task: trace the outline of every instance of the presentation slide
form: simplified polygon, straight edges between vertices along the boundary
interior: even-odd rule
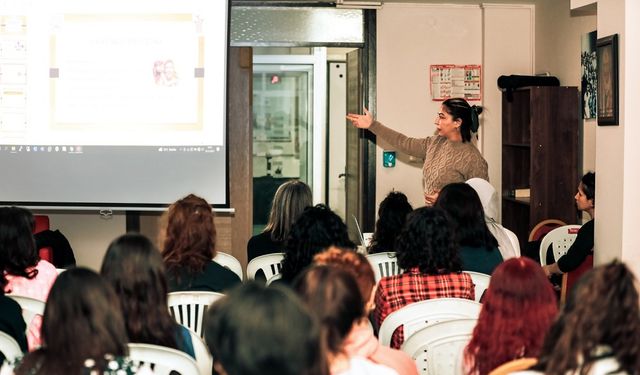
[[[218,207],[228,205],[226,131],[226,71],[229,0],[114,0],[0,0],[0,168],[4,180],[0,187],[0,202],[31,205],[110,206],[136,207],[164,206],[189,193],[199,194]]]

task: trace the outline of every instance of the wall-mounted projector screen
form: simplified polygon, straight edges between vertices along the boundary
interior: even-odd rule
[[[216,206],[228,206],[226,131],[226,73],[229,0],[2,0],[0,6],[0,202],[36,206],[162,207],[190,193],[198,194]]]

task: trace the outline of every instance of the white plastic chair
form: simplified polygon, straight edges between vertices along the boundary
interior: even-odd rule
[[[193,331],[189,329],[189,331],[192,341],[196,362],[199,369],[200,375],[209,375],[212,373],[213,359],[204,341]]]
[[[266,281],[265,285],[267,286],[274,282],[274,281],[282,279],[282,274],[280,273],[275,275],[274,275]]]
[[[200,372],[195,360],[188,355],[175,349],[150,344],[128,343],[129,353],[129,358],[137,365],[150,365],[155,375],[168,375],[175,371],[182,375],[205,375]]]
[[[471,339],[474,328],[478,319],[454,319],[433,324],[418,331],[406,339],[400,349],[411,356],[414,360],[419,373],[431,375],[464,375],[463,352],[465,347]]]
[[[213,259],[213,261],[221,265],[226,268],[230,269],[233,272],[238,275],[241,281],[243,280],[243,269],[241,264],[238,259],[231,255],[223,252],[218,251],[216,255]]]
[[[419,330],[432,324],[448,320],[463,318],[468,318],[477,319],[479,315],[482,305],[479,303],[471,300],[458,298],[436,298],[412,303],[399,309],[388,315],[382,323],[379,330],[379,340],[382,345],[386,346],[390,346],[392,336],[396,329],[403,326],[405,340]]]
[[[203,322],[203,318],[209,306],[214,302],[225,295],[221,293],[200,291],[183,291],[181,292],[174,292],[168,293],[168,304],[171,315],[175,318],[177,322],[195,332],[199,337],[203,337],[203,332],[202,328]]]
[[[547,233],[541,242],[539,250],[540,258],[540,262],[542,266],[546,265],[547,253],[547,249],[551,244],[552,247],[554,258],[556,262],[567,252],[575,240],[578,231],[581,225],[565,225],[554,229]]]
[[[22,350],[16,340],[5,332],[0,331],[0,351],[4,354],[5,358],[8,362],[12,362],[24,355],[23,354]]]
[[[378,253],[366,255],[367,259],[370,263],[373,269],[375,277],[376,283],[383,277],[391,276],[400,274],[403,271],[398,267],[396,253],[394,252],[381,252],[383,253]]]
[[[481,297],[488,287],[490,282],[490,275],[482,273],[471,271],[462,271],[470,275],[473,281],[475,290],[475,301],[480,302]]]
[[[250,261],[247,266],[247,278],[251,280],[255,279],[256,274],[260,269],[264,273],[266,280],[270,279],[275,275],[281,273],[282,266],[282,262],[284,259],[284,253],[272,253],[270,254],[263,255],[255,258]]]
[[[22,310],[22,315],[27,327],[27,331],[28,331],[30,324],[34,317],[37,315],[43,316],[46,305],[44,301],[39,300],[29,297],[17,295],[7,294],[6,296],[11,298],[15,300],[21,306]]]

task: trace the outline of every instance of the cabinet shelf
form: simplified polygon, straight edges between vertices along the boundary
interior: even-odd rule
[[[578,222],[573,198],[575,187],[579,179],[578,161],[580,108],[578,91],[576,87],[525,87],[513,91],[511,101],[504,92],[502,102],[502,192],[507,192],[519,187],[529,187],[531,195],[536,197],[536,204],[532,206],[530,198],[518,198],[502,195],[502,224],[517,235],[522,249],[528,238],[529,231],[539,222],[546,219],[557,219],[570,223]],[[545,145],[545,147],[532,147],[532,145]]]

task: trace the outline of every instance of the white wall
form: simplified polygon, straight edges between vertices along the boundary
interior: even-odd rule
[[[488,163],[491,183],[500,191],[501,165],[501,92],[497,89],[496,78],[504,74],[529,74],[533,73],[534,35],[534,7],[527,5],[493,4],[484,9],[479,5],[425,4],[385,4],[378,13],[377,20],[378,43],[377,48],[377,119],[393,128],[410,136],[421,137],[432,135],[435,129],[433,121],[441,103],[431,101],[429,90],[429,64],[483,64],[483,103],[485,111],[482,115],[480,148]],[[421,182],[422,161],[402,157],[395,168],[383,168],[380,161],[382,151],[390,146],[380,140],[377,152],[376,201],[377,205],[391,189],[406,192],[414,208],[424,204]]]
[[[598,0],[598,38],[619,33],[619,106],[620,126],[598,126],[596,130],[596,148],[597,188],[596,192],[597,214],[595,233],[595,260],[598,265],[615,258],[623,259],[636,273],[640,275],[640,237],[635,233],[640,211],[640,197],[637,192],[640,181],[640,169],[638,165],[640,158],[640,150],[637,145],[640,134],[640,110],[638,106],[640,99],[640,87],[635,83],[640,81],[640,75],[637,70],[640,63],[640,26],[636,18],[640,11],[640,5],[637,0]]]

